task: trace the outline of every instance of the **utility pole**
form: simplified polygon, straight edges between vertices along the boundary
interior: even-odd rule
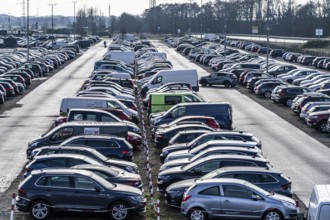
[[[76,25],[75,18],[76,14],[75,16],[76,12],[75,14],[75,8],[77,1],[73,1],[72,3],[74,4],[74,20],[73,33],[73,37],[75,41],[75,33]]]
[[[188,31],[188,35],[191,36],[191,10],[192,0],[189,0],[190,4],[189,5],[189,22]]]
[[[266,71],[267,75],[268,73],[269,66],[268,68],[269,62],[269,33],[270,29],[269,24],[269,0],[267,0],[267,12],[266,16],[267,22],[266,26],[267,25],[266,29],[267,33],[267,43],[266,54],[267,52],[266,59],[266,66],[267,64]]]
[[[29,0],[27,0],[27,60],[29,63],[29,50],[30,46],[29,42],[30,44],[29,37]]]
[[[201,0],[201,17],[200,15],[201,19],[200,23],[201,22],[200,24],[201,30],[201,38],[202,40],[203,30],[203,9],[202,8],[203,4],[203,0]]]
[[[49,4],[51,7],[51,13],[52,19],[51,17],[52,27],[52,41],[54,41],[54,30],[53,15],[53,6],[57,4]]]
[[[87,27],[86,35],[88,35],[88,24],[87,20],[86,7],[88,5],[83,5],[84,9],[85,23],[86,21],[85,25],[87,25],[84,27]],[[84,29],[85,31],[85,28]]]
[[[224,56],[226,59],[226,50],[227,46],[226,48],[227,42],[227,20],[226,5],[227,4],[226,0],[225,0],[224,11],[225,15],[224,13],[225,18],[224,31],[224,35],[225,39],[224,44]]]
[[[108,37],[112,36],[111,35],[111,10],[110,1],[109,3],[109,9],[107,10],[109,10],[108,14],[109,12],[108,17],[109,21],[107,22],[109,22],[108,27]]]

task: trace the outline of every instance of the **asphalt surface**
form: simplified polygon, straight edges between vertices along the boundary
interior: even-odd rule
[[[233,118],[235,130],[239,130],[251,132],[263,142],[263,152],[275,169],[279,169],[287,176],[291,178],[292,182],[293,191],[304,204],[308,204],[312,189],[315,184],[326,184],[330,182],[330,171],[328,168],[330,164],[330,152],[328,147],[311,137],[307,134],[283,119],[271,111],[265,108],[234,88],[218,87],[201,87],[199,94],[207,101],[227,101],[231,103],[233,108]],[[176,52],[173,48],[169,48],[163,44],[156,41],[152,43],[162,52],[166,52],[168,58],[172,63],[174,69],[187,69],[185,68],[197,69],[199,76],[203,76],[208,75],[207,71],[200,67],[194,63],[189,61]]]

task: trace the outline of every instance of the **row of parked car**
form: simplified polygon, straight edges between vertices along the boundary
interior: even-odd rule
[[[237,52],[224,56],[223,51],[223,47],[219,47],[219,45],[200,43],[202,46],[195,46],[189,51],[199,51],[194,57],[201,56],[200,60],[208,60],[208,62],[199,61],[201,63],[209,66],[210,68],[218,71],[200,79],[200,82],[202,86],[223,85],[226,87],[233,86],[240,84],[258,96],[270,99],[277,103],[281,103],[290,107],[304,120],[306,121],[307,125],[313,127],[322,132],[328,132],[330,126],[327,122],[329,117],[328,107],[327,109],[330,91],[330,82],[329,73],[311,69],[302,68],[289,64],[278,64],[273,60],[269,60],[268,66],[265,59],[253,54],[248,54]],[[315,63],[322,59],[316,57],[300,55],[297,60],[298,63],[309,65],[311,61]],[[244,49],[244,42],[237,43],[228,45]],[[186,47],[181,45],[187,45],[187,43],[182,43],[176,48],[185,48],[183,51],[193,46]],[[283,51],[283,58],[289,57],[293,53],[287,53]],[[295,98],[300,100],[297,105],[294,101]],[[198,62],[198,58],[194,60]]]
[[[193,220],[222,217],[232,218],[269,219],[273,218],[277,219],[294,218],[297,214],[297,209],[292,199],[291,180],[279,171],[272,168],[268,159],[263,156],[261,141],[251,133],[232,130],[232,108],[229,102],[219,102],[215,103],[207,102],[200,97],[188,80],[192,77],[189,73],[171,69],[157,71],[149,80],[140,83],[144,100],[144,107],[148,110],[152,137],[156,148],[161,148],[160,161],[163,163],[159,169],[157,183],[159,191],[164,193],[167,204],[180,208],[182,214]],[[144,85],[154,82],[160,74],[164,78],[171,75],[171,79],[164,84],[150,88]],[[169,45],[176,40],[168,38],[163,40]],[[196,99],[186,98],[188,94]],[[217,83],[210,82],[206,84],[216,85]],[[201,77],[198,82],[203,85]]]
[[[59,50],[55,51],[50,51],[46,49],[41,47],[37,47],[31,48],[28,55],[27,50],[22,50],[14,51],[10,53],[4,53],[0,55],[0,104],[5,102],[7,98],[16,96],[24,93],[24,92],[33,81],[34,78],[38,77],[47,76],[47,74],[62,65],[67,61],[76,57],[79,50],[79,46],[65,46]]]
[[[142,139],[140,135],[141,131],[137,125],[139,121],[137,110],[135,94],[135,80],[131,78],[135,72],[135,66],[129,63],[132,52],[137,54],[139,50],[134,51],[134,46],[141,45],[142,41],[127,42],[118,40],[112,43],[101,60],[95,62],[94,70],[74,97],[63,97],[60,108],[60,115],[56,120],[52,129],[40,137],[30,141],[26,152],[29,160],[24,175],[25,179],[19,186],[16,205],[20,211],[27,212],[35,219],[47,219],[52,211],[83,211],[95,213],[106,213],[113,219],[119,220],[128,219],[134,214],[144,212],[146,204],[141,176],[137,165],[133,163],[134,157],[134,151],[140,147]]]

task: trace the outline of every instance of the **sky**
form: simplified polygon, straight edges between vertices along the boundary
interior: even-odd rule
[[[143,11],[149,7],[149,0],[29,0],[30,4],[29,13],[32,16],[51,16],[51,6],[48,4],[56,4],[53,8],[54,15],[73,16],[74,10],[74,6],[73,1],[76,1],[76,11],[85,7],[95,7],[102,11],[105,16],[108,16],[109,12],[108,7],[111,6],[111,10],[110,11],[111,15],[119,16],[124,12],[136,15],[139,15],[143,13]],[[25,6],[28,0],[0,0],[0,14],[9,14],[13,16],[23,16],[23,1],[25,1]],[[190,0],[156,0],[157,5],[164,3],[188,3]],[[212,0],[191,0],[193,2],[197,2],[198,5]],[[306,2],[308,0],[296,0],[296,3]],[[27,15],[26,9],[25,7],[25,13]]]
[[[85,7],[95,7],[102,11],[107,17],[109,13],[108,9],[110,4],[111,8],[110,12],[112,16],[113,15],[119,16],[124,12],[136,15],[139,15],[143,13],[143,11],[149,7],[149,0],[29,0],[29,14],[32,16],[46,16],[51,15],[51,6],[48,4],[56,4],[53,8],[54,15],[73,16],[74,10],[74,5],[73,1],[76,1],[76,11]],[[0,14],[9,14],[13,16],[23,16],[23,1],[25,1],[25,6],[28,0],[4,0],[0,0]],[[189,0],[156,0],[156,4],[169,3],[182,3],[189,2]],[[202,2],[199,0],[196,1],[200,4]],[[201,0],[205,2],[210,0]]]

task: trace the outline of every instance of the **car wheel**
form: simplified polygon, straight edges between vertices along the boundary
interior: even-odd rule
[[[193,208],[193,209],[189,211],[189,216],[188,214],[189,220],[207,220],[207,216],[204,210],[200,208]]]
[[[202,80],[201,83],[201,85],[205,87],[207,85],[207,81],[206,80]]]
[[[318,124],[317,129],[317,130],[323,133],[326,133],[327,131],[327,121],[322,121]]]
[[[286,101],[286,105],[290,107],[291,107],[293,100],[291,99],[287,99]]]
[[[125,220],[129,218],[130,213],[128,209],[130,207],[124,202],[116,202],[112,204],[110,208],[110,215],[111,219],[116,220]]]
[[[225,80],[224,85],[226,88],[230,87],[230,84],[227,80],[226,82]]]
[[[264,94],[264,97],[268,99],[271,97],[271,92],[270,91],[266,91]]]
[[[264,214],[263,219],[264,220],[283,220],[282,214],[277,210],[272,210],[268,211]]]
[[[51,208],[50,207],[47,203],[47,202],[40,200],[36,200],[38,201],[33,201],[33,203],[30,207],[30,216],[34,219],[40,220],[47,219],[49,216],[51,212]]]

